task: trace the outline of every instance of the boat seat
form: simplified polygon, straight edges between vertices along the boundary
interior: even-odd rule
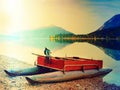
[[[56,57],[54,58],[56,59],[60,59],[62,58]]]
[[[61,58],[64,60],[70,60],[67,58]]]
[[[71,57],[74,59],[81,59],[78,57]]]

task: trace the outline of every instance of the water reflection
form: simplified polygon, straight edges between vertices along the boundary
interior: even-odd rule
[[[99,40],[95,41],[91,40],[92,41],[87,41],[87,42],[96,46],[102,50],[103,51],[105,51],[103,52],[114,59],[119,61],[120,59],[120,42],[116,40]]]
[[[116,40],[85,40],[81,39],[75,40],[66,40],[60,39],[62,40],[54,40],[55,42],[64,43],[69,43],[70,44],[71,43],[78,42],[82,43],[80,42],[87,42],[93,45],[94,45],[99,48],[106,54],[114,59],[119,61],[120,59],[119,55],[120,57],[120,41]]]
[[[33,65],[35,60],[36,60],[36,56],[31,54],[34,53],[35,53],[43,55],[44,54],[43,52],[45,47],[49,48],[52,52],[53,53],[63,48],[63,47],[67,47],[66,46],[70,44],[68,43],[64,43],[52,42],[48,39],[50,38],[32,38],[34,37],[28,38],[14,38],[10,37],[12,38],[6,37],[0,37],[0,55],[3,55],[12,57],[17,59],[28,63]]]
[[[26,38],[28,39],[23,38],[25,39],[20,39],[16,41],[17,43],[27,46],[36,48],[43,49],[46,47],[47,47],[53,50],[57,50],[62,48],[70,44],[67,42],[61,43],[53,41],[52,42],[48,39],[50,38]]]
[[[97,41],[91,40],[86,41],[96,46],[104,48],[116,50],[120,50],[120,42],[116,40],[95,40]]]

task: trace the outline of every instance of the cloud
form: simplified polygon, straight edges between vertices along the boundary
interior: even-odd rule
[[[97,9],[99,13],[99,10],[107,11],[108,10],[112,10],[120,8],[120,4],[119,6],[120,1],[116,0],[99,0],[101,1],[95,0],[91,0],[93,1],[89,1],[89,3],[85,4],[89,7],[93,7],[91,8],[94,9],[97,11]],[[105,11],[104,13],[106,13]],[[114,12],[115,12],[115,11],[114,10]],[[111,11],[111,13],[112,13],[112,12]]]
[[[86,7],[90,8],[90,12],[96,14],[98,16],[99,16],[100,19],[104,21],[112,17],[113,15],[118,14],[120,13],[120,4],[119,6],[120,1],[118,0],[84,0],[89,3],[84,4],[86,5]]]

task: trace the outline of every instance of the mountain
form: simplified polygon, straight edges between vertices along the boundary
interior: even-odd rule
[[[60,27],[54,26],[49,26],[51,27],[46,27],[34,30],[25,31],[21,32],[15,33],[15,35],[21,38],[21,37],[24,38],[48,38],[52,35],[61,34],[73,34],[71,32],[67,31]]]
[[[112,28],[120,27],[120,14],[118,14],[114,16],[106,22],[105,22],[103,26],[98,29],[100,30],[104,30]]]
[[[88,35],[92,36],[101,37],[107,37],[105,36],[115,38],[120,36],[120,14],[118,14],[114,16],[103,24],[99,29],[93,32],[88,34]]]
[[[62,48],[69,44],[70,43],[57,43],[50,41],[50,38],[48,37],[53,36],[57,34],[74,34],[70,32],[63,29],[63,28],[55,26],[48,26],[50,27],[46,27],[33,30],[28,30],[20,32],[14,33],[14,35],[12,36],[17,37],[16,41],[15,42],[20,44],[32,47],[43,49],[46,47],[51,48],[49,49],[56,50]]]

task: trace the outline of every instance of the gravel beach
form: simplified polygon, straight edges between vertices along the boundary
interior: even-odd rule
[[[109,84],[105,82],[104,83],[102,77],[87,78],[85,79],[75,80],[67,82],[56,83],[48,84],[41,84],[31,85],[26,81],[24,76],[12,77],[8,76],[4,71],[6,69],[10,69],[21,68],[19,69],[29,67],[33,66],[26,63],[20,61],[14,58],[9,57],[1,55],[0,56],[0,90],[120,90],[120,86],[116,86],[115,84]]]

